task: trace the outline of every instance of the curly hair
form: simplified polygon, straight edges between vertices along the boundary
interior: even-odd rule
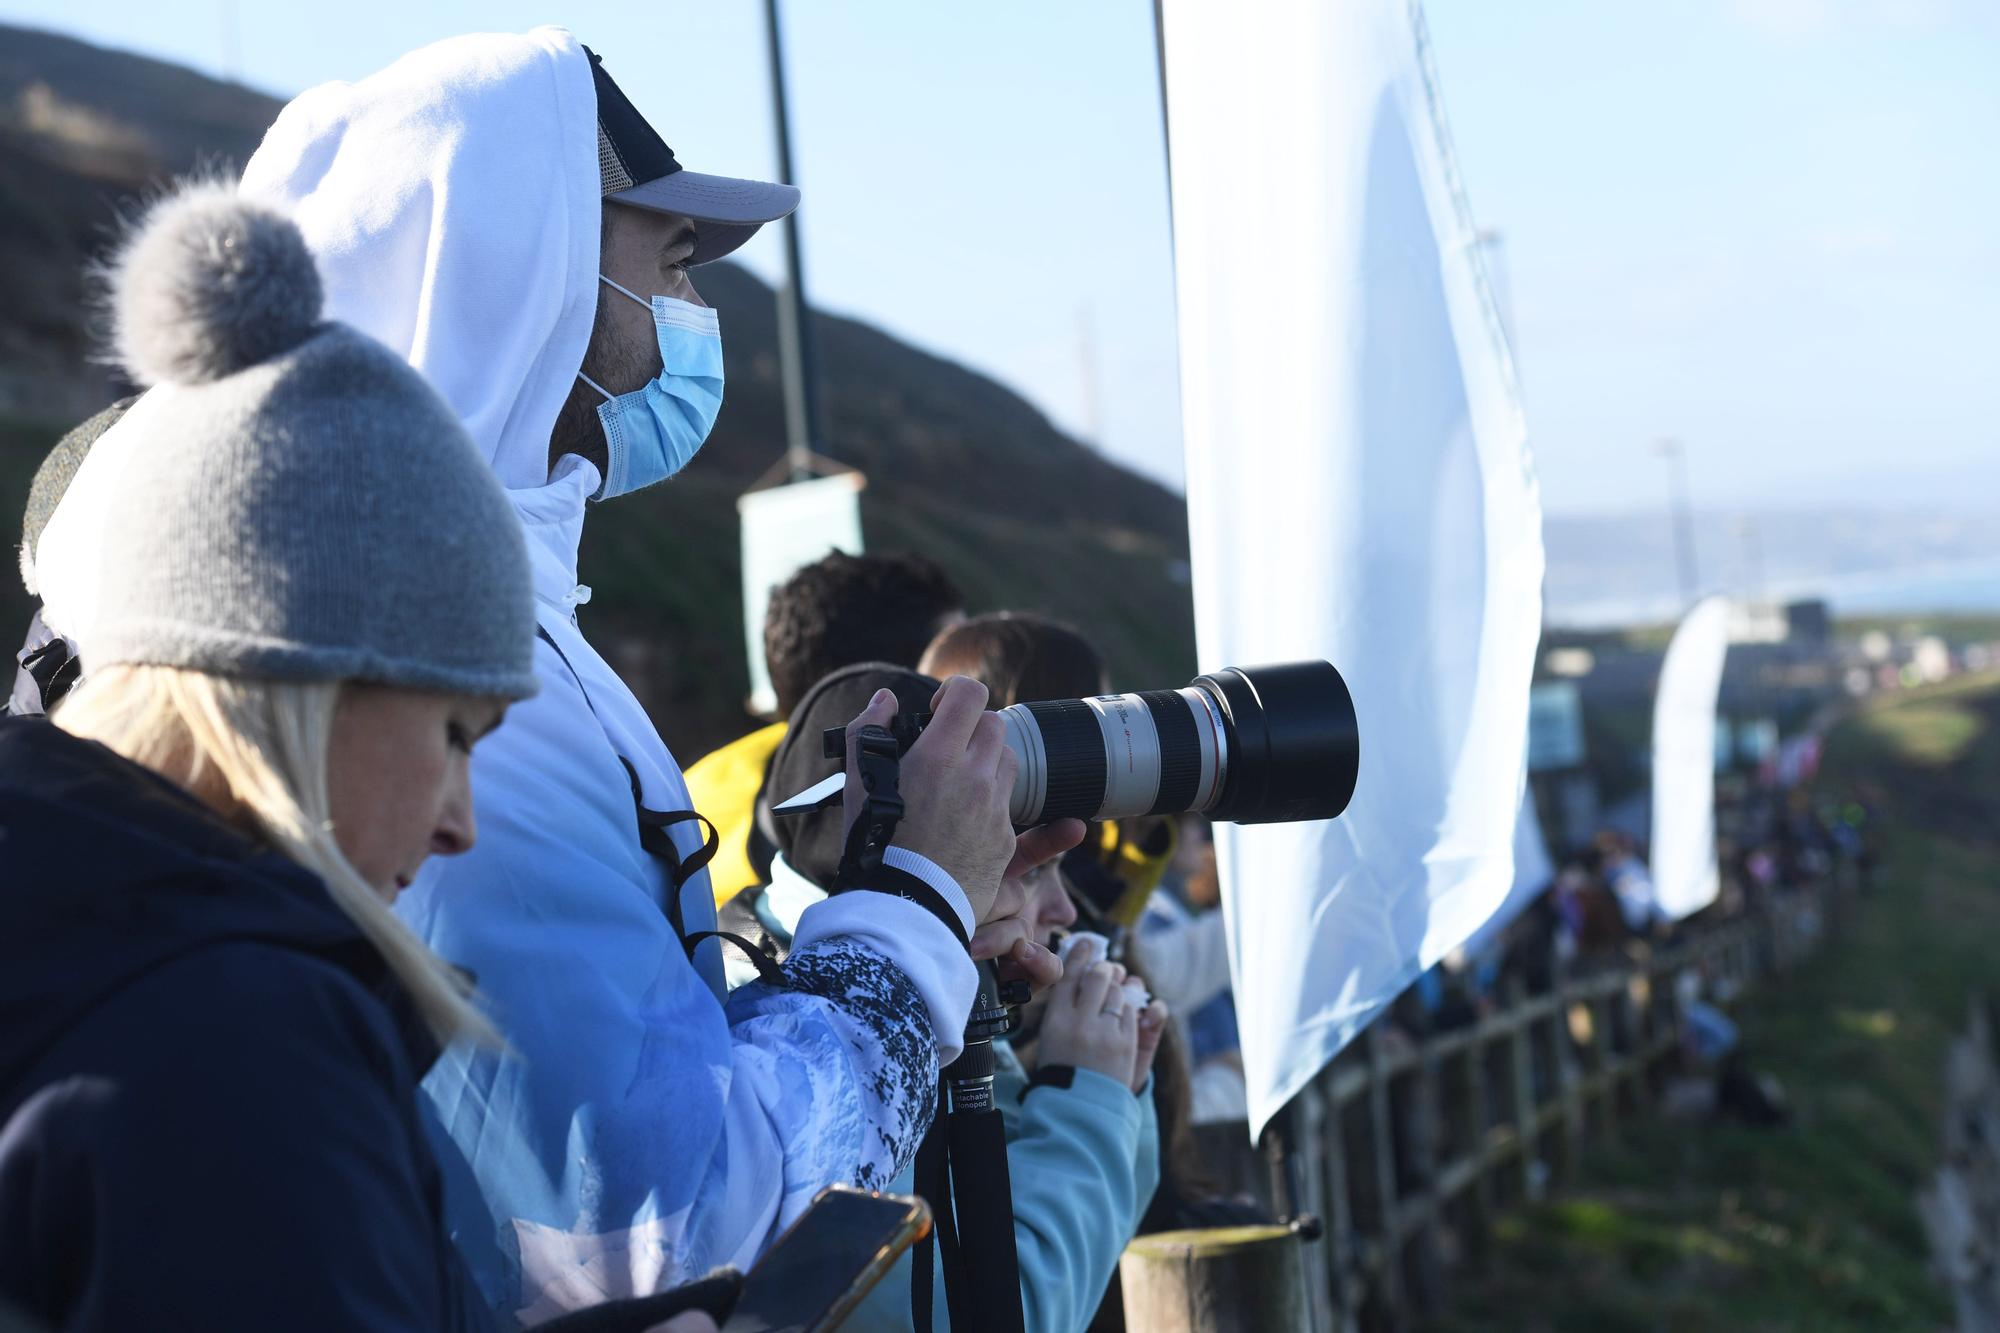
[[[873,660],[913,668],[943,621],[963,609],[963,594],[936,563],[912,552],[853,556],[837,551],[803,568],[771,592],[764,623],[765,657],[780,716],[786,719],[818,679],[844,666]]]

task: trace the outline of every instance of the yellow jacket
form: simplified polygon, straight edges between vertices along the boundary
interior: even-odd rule
[[[787,732],[787,723],[781,721],[761,728],[706,755],[684,773],[694,808],[713,823],[719,838],[719,847],[708,867],[717,908],[744,889],[765,883],[765,876],[758,874],[749,857],[749,836],[754,826],[755,802],[775,752]]]

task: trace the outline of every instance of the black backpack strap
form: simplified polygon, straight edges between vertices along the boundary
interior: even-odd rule
[[[711,861],[719,847],[719,834],[712,822],[694,810],[656,811],[644,806],[640,780],[632,763],[621,754],[620,761],[626,770],[631,788],[642,848],[667,864],[676,890],[683,886]],[[705,828],[703,847],[683,857],[667,831],[672,825],[697,821]]]
[[[760,980],[778,989],[789,989],[790,983],[779,964],[750,941],[732,932],[716,930],[696,932],[685,937],[690,954],[699,943],[708,939],[716,939],[735,946],[748,957],[757,970]]]
[[[719,848],[719,835],[712,822],[694,810],[656,811],[644,805],[642,786],[634,764],[622,754],[617,756],[628,777],[641,849],[666,865],[670,885],[662,908],[691,962],[699,942],[717,932],[703,932],[691,938],[686,931],[680,893],[684,886],[709,863]],[[668,831],[674,825],[697,820],[706,830],[702,847],[683,857]],[[588,693],[573,665],[547,629],[538,624],[535,635],[555,652],[569,672],[588,708],[597,716]]]

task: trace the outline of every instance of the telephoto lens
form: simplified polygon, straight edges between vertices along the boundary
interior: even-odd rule
[[[1358,726],[1351,696],[1338,670],[1323,660],[1229,669],[1199,676],[1185,688],[1014,705],[999,711],[1019,766],[1011,800],[1011,819],[1022,828],[1073,816],[1087,821],[1188,812],[1242,824],[1330,819],[1344,811],[1354,791],[1359,755]],[[896,735],[907,747],[928,717],[897,718]],[[840,728],[825,734],[828,757],[845,754]]]

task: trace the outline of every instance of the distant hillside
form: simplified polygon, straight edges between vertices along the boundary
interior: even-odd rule
[[[922,550],[949,568],[976,609],[1039,608],[1088,628],[1128,689],[1180,683],[1194,671],[1184,506],[1179,497],[1099,456],[1055,429],[1037,409],[990,379],[848,319],[816,319],[830,453],[868,472],[862,518],[870,547]],[[167,177],[207,164],[242,165],[281,106],[271,97],[172,65],[37,31],[0,26],[0,419],[0,528],[11,525],[32,468],[58,432],[115,396],[111,374],[93,363],[86,264],[105,249],[118,217]],[[686,758],[746,727],[738,702],[746,691],[735,497],[782,453],[784,432],[776,353],[776,310],[771,290],[743,269],[718,264],[697,275],[724,328],[730,389],[718,427],[697,461],[675,482],[602,508],[587,529],[581,576],[594,587],[585,622]],[[0,576],[0,636],[11,637],[29,605],[14,580]]]

